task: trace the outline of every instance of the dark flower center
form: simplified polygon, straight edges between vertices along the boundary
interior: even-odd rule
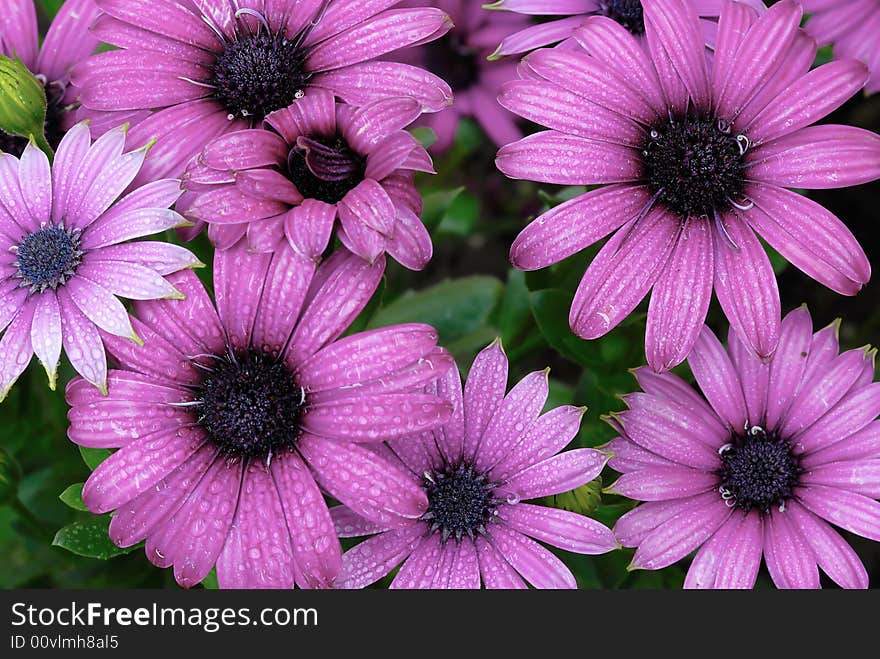
[[[80,263],[83,253],[80,249],[80,230],[68,230],[61,226],[50,225],[25,237],[18,246],[16,259],[17,275],[22,281],[21,285],[30,287],[32,292],[42,292],[49,288],[54,290],[72,277]]]
[[[599,13],[612,19],[618,23],[635,36],[643,34],[645,30],[642,5],[640,0],[601,0],[599,3]]]
[[[446,81],[454,91],[463,91],[472,87],[479,80],[479,67],[480,59],[477,50],[462,42],[458,36],[451,32],[443,38],[430,43],[425,46],[426,68]]]
[[[215,89],[215,98],[228,109],[230,115],[237,117],[254,117],[258,120],[277,110],[288,107],[295,100],[302,97],[311,74],[305,70],[305,52],[298,43],[287,40],[283,35],[261,31],[256,34],[240,38],[228,44],[215,63],[211,83]]]
[[[198,421],[221,451],[227,455],[251,458],[265,458],[284,449],[293,447],[299,435],[299,423],[305,407],[305,394],[284,363],[263,352],[250,351],[217,357],[197,391],[195,401],[200,414]]]
[[[456,467],[450,467],[432,474],[425,473],[426,483],[425,487],[429,503],[428,510],[422,519],[427,520],[431,523],[431,531],[440,531],[444,542],[452,535],[459,540],[466,534],[472,538],[477,533],[485,533],[485,526],[495,513],[496,502],[492,493],[495,484],[488,482],[485,475],[476,471],[472,465],[462,464]]]
[[[772,505],[784,510],[785,503],[792,495],[797,484],[800,471],[797,459],[792,453],[788,442],[755,425],[743,436],[737,436],[721,450],[721,483],[719,490],[728,504],[744,511],[757,510],[766,514]]]
[[[47,101],[46,116],[44,126],[44,134],[51,147],[56,150],[65,133],[62,126],[64,114],[67,110],[62,102],[65,90],[62,84],[48,83],[44,85]],[[28,138],[9,134],[0,129],[0,151],[20,158],[29,142]]]
[[[337,136],[329,137],[303,137],[298,138],[297,143],[289,153],[287,175],[304,197],[315,199],[331,204],[336,204],[351,190],[364,180],[366,167],[366,159],[352,150],[342,137]]]
[[[742,194],[744,186],[744,156],[749,142],[744,135],[734,136],[726,125],[713,119],[687,117],[658,124],[649,130],[643,151],[644,175],[649,187],[662,203],[682,217],[699,216],[713,217],[714,212],[728,210]]]

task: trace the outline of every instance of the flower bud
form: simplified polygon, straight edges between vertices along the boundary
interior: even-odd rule
[[[47,102],[45,91],[43,86],[18,58],[12,59],[4,55],[0,55],[0,129],[10,135],[33,138],[44,152],[49,147],[44,136]]]

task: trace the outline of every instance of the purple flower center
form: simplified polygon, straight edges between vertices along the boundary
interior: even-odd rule
[[[643,9],[640,0],[600,0],[599,5],[599,13],[614,20],[634,35],[642,35],[645,31],[643,13]]]
[[[14,263],[22,287],[30,287],[32,292],[42,292],[49,288],[54,289],[68,281],[74,274],[81,261],[83,253],[80,249],[80,230],[68,230],[61,226],[50,225],[26,236],[17,247],[17,257]]]
[[[325,137],[309,137],[301,136],[289,154],[287,176],[304,197],[318,200],[331,204],[335,204],[342,200],[348,192],[355,188],[365,178],[366,160],[350,148],[341,136]]]
[[[282,35],[261,31],[226,44],[225,50],[216,60],[211,81],[216,99],[228,109],[231,117],[254,117],[258,120],[277,110],[288,107],[295,100],[302,97],[311,74],[306,71],[305,62],[306,54],[298,42],[289,41]]]
[[[62,103],[65,90],[63,86],[57,83],[44,83],[44,88],[47,100],[46,116],[44,126],[44,134],[51,147],[56,150],[65,133],[63,126],[63,117],[67,109]],[[0,151],[20,158],[29,142],[28,138],[12,135],[0,130]]]
[[[683,218],[695,216],[713,217],[716,212],[728,210],[744,192],[744,156],[749,143],[744,135],[734,136],[726,125],[711,118],[688,117],[661,122],[648,130],[643,151],[644,179],[659,201]]]
[[[497,502],[493,495],[493,490],[496,484],[489,482],[485,475],[477,471],[471,464],[461,464],[455,467],[450,466],[433,473],[425,472],[425,489],[430,506],[422,519],[431,522],[431,532],[441,532],[444,543],[451,535],[460,540],[465,534],[473,538],[476,533],[485,533],[487,524],[494,515]]]
[[[195,402],[200,415],[198,421],[218,448],[227,455],[248,458],[265,458],[295,445],[300,433],[300,420],[305,408],[305,393],[285,364],[267,354],[256,351],[236,353],[231,350],[227,355],[217,356],[213,365],[207,369],[203,382],[197,389]]]
[[[745,435],[733,437],[731,443],[724,446],[720,452],[722,463],[720,493],[729,506],[734,506],[746,512],[753,510],[767,513],[772,505],[784,510],[785,503],[792,495],[797,484],[800,471],[797,458],[793,455],[788,442],[758,426],[753,426]]]
[[[479,79],[479,58],[477,50],[463,42],[458,36],[451,32],[443,38],[425,45],[425,60],[426,68],[446,81],[454,91],[464,91],[475,85]]]

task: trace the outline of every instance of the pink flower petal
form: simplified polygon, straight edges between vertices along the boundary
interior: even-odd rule
[[[391,528],[407,526],[427,510],[427,501],[423,489],[413,482],[410,476],[361,446],[346,442],[338,442],[304,434],[298,441],[298,448],[322,487],[332,496],[366,519]]]
[[[696,343],[707,314],[712,295],[714,266],[713,242],[711,230],[707,223],[692,220],[683,229],[664,269],[655,283],[649,305],[645,344],[648,362],[654,370],[663,372],[683,362]]]
[[[527,504],[502,506],[499,513],[504,522],[515,530],[536,539],[566,550],[583,554],[602,554],[617,548],[617,543],[612,532],[606,527],[593,519],[567,511]]]
[[[298,571],[297,582],[303,587],[316,588],[332,586],[341,569],[341,550],[327,505],[309,469],[294,452],[275,457],[271,465],[271,480],[277,489],[287,523],[285,528],[289,530],[293,556]],[[268,469],[259,464],[260,469]]]
[[[121,507],[142,493],[149,490],[192,456],[207,441],[201,428],[172,427],[130,442],[99,465],[89,478],[83,489],[83,501],[93,513],[102,514]]]
[[[359,589],[374,583],[386,575],[410,555],[416,545],[423,530],[422,525],[417,524],[412,527],[384,532],[368,539],[344,553],[342,559],[342,571],[334,587],[342,589]]]
[[[790,523],[788,514],[772,510],[764,526],[764,552],[768,570],[776,586],[782,589],[816,589],[820,587],[818,567],[812,551],[800,531]]]
[[[843,588],[865,589],[869,587],[869,577],[861,559],[844,539],[826,523],[818,518],[795,501],[790,501],[786,512],[791,516],[792,526],[799,529],[812,550],[819,566],[830,578]]]
[[[491,534],[493,544],[497,551],[525,580],[537,589],[573,589],[577,587],[574,576],[561,560],[537,543],[515,531],[509,530],[503,525],[492,528]]]
[[[750,228],[738,216],[728,215],[722,219],[726,232],[737,248],[729,244],[724,236],[715,234],[715,293],[728,319],[742,341],[762,359],[772,355],[778,343],[781,308],[776,278],[766,252]]]
[[[227,538],[216,564],[219,588],[283,588],[290,589],[294,586],[293,559],[288,530],[277,489],[268,471],[260,461],[251,461],[245,470],[237,510]]]
[[[549,394],[548,371],[532,372],[518,382],[498,405],[489,421],[476,453],[477,468],[486,469],[494,465],[507,454],[511,447],[516,444],[535,421],[543,408]]]
[[[719,495],[714,501],[700,507],[690,507],[662,523],[641,540],[629,569],[661,569],[670,565],[683,558],[709,538],[730,517],[731,511],[722,501]]]
[[[573,449],[559,454],[529,467],[509,478],[497,490],[506,494],[509,500],[526,500],[570,491],[587,483],[597,477],[607,461],[607,456],[593,449]]]

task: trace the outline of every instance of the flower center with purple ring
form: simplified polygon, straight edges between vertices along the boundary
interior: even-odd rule
[[[643,8],[640,0],[601,0],[599,3],[599,13],[617,22],[632,34],[637,35],[644,34],[645,28],[643,14]]]
[[[309,137],[301,136],[288,156],[287,176],[304,197],[319,200],[333,205],[340,201],[365,178],[366,159],[351,149],[341,136],[325,137]]]
[[[461,41],[462,40],[451,32],[442,38],[423,46],[425,50],[425,62],[426,68],[447,82],[454,91],[464,91],[475,85],[479,79],[479,66],[480,60],[477,50]]]
[[[81,261],[83,253],[80,248],[80,230],[68,230],[61,226],[50,225],[26,236],[17,247],[15,265],[22,287],[30,287],[32,292],[42,292],[49,288],[54,290],[68,281],[74,274]]]
[[[788,442],[758,426],[753,426],[745,435],[733,437],[730,444],[725,445],[720,452],[722,465],[719,491],[729,506],[738,508],[746,512],[754,510],[767,514],[772,505],[784,510],[785,502],[792,497],[799,480],[800,468]]]
[[[480,473],[471,465],[462,464],[455,467],[448,467],[443,470],[425,474],[425,489],[429,503],[428,510],[422,518],[430,523],[432,532],[441,532],[444,543],[451,535],[460,540],[465,534],[472,538],[477,533],[485,533],[486,525],[495,514],[496,502],[492,492],[495,484],[489,482],[484,474]]]
[[[43,84],[47,100],[46,116],[44,124],[44,136],[51,147],[56,150],[65,133],[63,126],[63,117],[67,110],[63,104],[63,98],[65,90],[62,85],[54,83]],[[9,134],[0,129],[0,151],[20,158],[28,144],[28,138]]]
[[[199,414],[198,422],[221,452],[230,456],[261,459],[294,446],[300,434],[300,421],[305,408],[305,393],[284,363],[267,354],[255,350],[216,357],[211,367],[199,366],[207,372],[201,384],[197,389],[194,402]]]
[[[649,188],[665,206],[683,218],[699,216],[713,217],[714,213],[729,210],[736,199],[742,198],[744,187],[744,156],[749,142],[744,135],[735,135],[722,123],[710,118],[687,117],[659,123],[648,130],[642,153],[644,167],[643,176]]]
[[[311,74],[305,70],[305,53],[299,44],[288,40],[282,35],[261,31],[256,34],[241,38],[229,43],[215,62],[211,81],[216,99],[227,108],[232,117],[252,117],[261,120],[274,111],[287,107],[303,95]]]

